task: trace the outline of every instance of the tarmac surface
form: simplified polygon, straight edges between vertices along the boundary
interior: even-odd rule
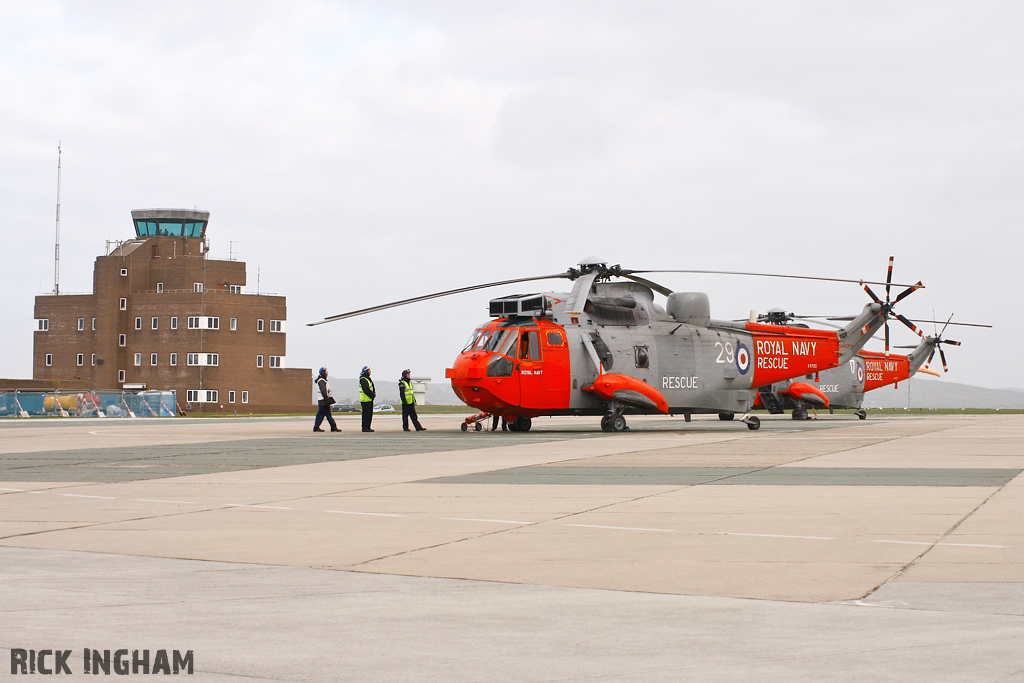
[[[403,433],[396,417],[375,417],[375,434],[358,433],[358,418],[341,418],[342,434],[311,434],[312,418],[16,420],[0,422],[0,650],[70,649],[69,669],[81,676],[84,650],[192,650],[195,680],[210,681],[834,681],[859,680],[1024,681],[1024,415],[874,416],[865,421],[838,415],[805,422],[763,417],[761,431],[714,419],[631,418],[627,434],[602,434],[590,418],[539,419],[530,433],[460,432],[456,414],[424,417],[427,433]]]

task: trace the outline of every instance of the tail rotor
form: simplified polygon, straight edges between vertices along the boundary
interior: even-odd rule
[[[885,297],[884,301],[877,296],[866,283],[861,283],[865,291],[874,302],[881,306],[877,314],[885,318],[885,355],[889,356],[890,344],[890,334],[888,320],[896,319],[920,336],[923,336],[922,332],[917,328],[911,320],[894,311],[894,306],[915,291],[925,286],[921,281],[908,287],[893,299],[891,299],[891,288],[894,257],[890,256],[885,287]]]

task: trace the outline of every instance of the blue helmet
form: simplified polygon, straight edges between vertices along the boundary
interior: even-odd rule
[[[366,373],[370,370],[369,366],[364,366],[361,371],[361,374],[365,374]]]
[[[322,376],[326,376],[328,371],[326,367],[320,367],[319,370],[319,375]]]

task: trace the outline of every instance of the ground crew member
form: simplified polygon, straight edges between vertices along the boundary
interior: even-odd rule
[[[402,373],[399,383],[399,394],[402,405],[402,419],[404,431],[410,431],[409,422],[411,418],[416,431],[423,431],[427,428],[422,427],[418,420],[415,406],[416,402],[410,375],[410,369],[406,369]]]
[[[315,432],[323,432],[324,430],[320,427],[325,417],[331,428],[331,432],[341,432],[331,414],[331,405],[335,403],[332,393],[327,380],[328,372],[327,367],[320,367],[318,377],[314,380],[317,386],[318,398],[318,409],[313,430]]]
[[[373,382],[370,378],[371,370],[368,366],[364,366],[360,374],[359,381],[359,392],[362,411],[362,432],[373,432],[371,425],[374,401],[376,395]]]

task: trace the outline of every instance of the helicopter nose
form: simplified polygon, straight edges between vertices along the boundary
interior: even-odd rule
[[[514,377],[487,377],[487,367],[494,352],[471,352],[462,354],[457,358],[452,368],[446,369],[446,378],[451,380],[453,389],[459,398],[468,405],[488,413],[497,413],[515,405],[514,386]]]

